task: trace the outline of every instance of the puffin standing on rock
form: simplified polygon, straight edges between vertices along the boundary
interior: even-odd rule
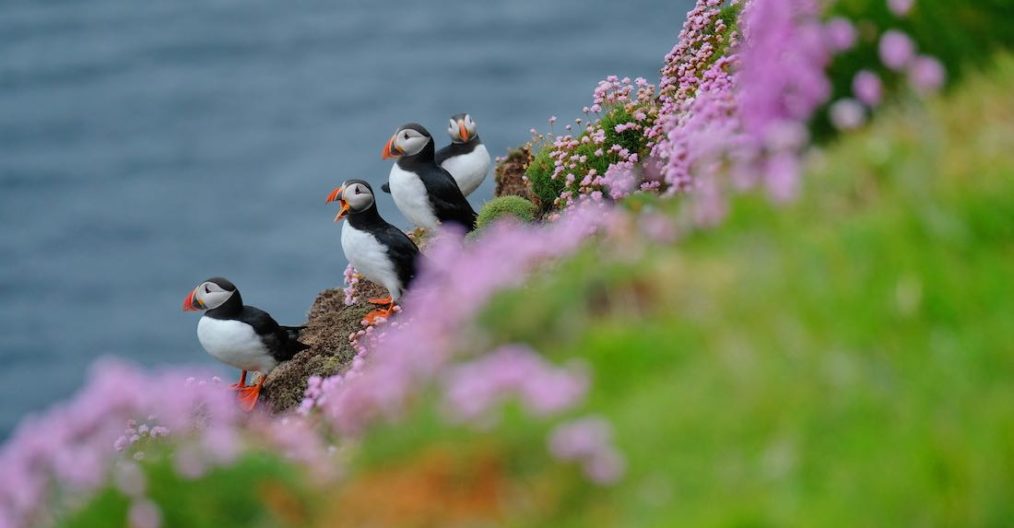
[[[436,163],[434,141],[429,132],[419,124],[410,123],[400,127],[385,145],[382,151],[382,159],[398,158],[389,175],[389,184],[392,196],[399,210],[415,225],[429,229],[434,229],[443,222],[458,223],[468,231],[475,229],[476,215],[453,177]]]
[[[452,175],[463,194],[467,197],[478,188],[487,176],[491,163],[491,158],[486,148],[482,143],[476,131],[477,126],[468,113],[461,113],[451,117],[449,122],[448,133],[451,138],[451,144],[441,149],[435,153],[435,162]],[[381,186],[384,192],[391,193],[389,184],[385,183]]]
[[[370,281],[380,284],[388,290],[390,295],[385,298],[369,299],[370,303],[382,306],[366,315],[365,319],[368,324],[372,324],[379,318],[388,318],[394,311],[396,303],[415,278],[419,253],[418,247],[404,232],[387,222],[379,215],[372,187],[365,180],[347,180],[327,196],[327,203],[336,201],[340,202],[340,209],[335,218],[336,223],[348,216],[341,233],[341,246],[346,257],[355,269]]]
[[[298,341],[298,335],[303,326],[295,327],[281,326],[267,313],[257,308],[244,305],[240,293],[234,284],[225,278],[215,277],[204,281],[188,294],[183,303],[183,311],[205,311],[198,324],[197,333],[201,345],[209,354],[225,364],[241,369],[241,379],[231,387],[239,392],[241,405],[247,412],[254,408],[267,375],[281,362],[291,359],[296,353],[310,347]],[[246,386],[247,371],[262,373],[256,385]]]

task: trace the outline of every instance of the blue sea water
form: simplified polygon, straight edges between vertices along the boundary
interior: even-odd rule
[[[144,365],[213,363],[195,340],[196,315],[179,311],[183,296],[205,277],[222,274],[237,283],[247,302],[270,311],[282,324],[300,323],[318,290],[340,285],[344,266],[333,209],[323,203],[329,190],[348,177],[384,182],[391,164],[380,159],[380,148],[401,122],[418,121],[430,127],[442,145],[448,115],[469,111],[493,156],[527,140],[530,128],[545,129],[547,116],[577,117],[599,79],[611,73],[656,81],[662,58],[674,42],[690,0],[630,0],[626,1],[552,0],[384,2],[283,2],[263,0],[143,1],[129,0],[2,0],[0,12],[0,438],[6,435],[20,417],[69,395],[80,386],[93,360],[116,355]],[[381,214],[397,225],[407,225],[386,195],[381,196]],[[470,198],[476,209],[493,194],[490,180]]]

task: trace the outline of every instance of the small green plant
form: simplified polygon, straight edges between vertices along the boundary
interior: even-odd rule
[[[553,178],[554,164],[551,154],[553,149],[551,143],[546,143],[537,150],[533,147],[534,155],[531,163],[525,173],[532,191],[541,201],[544,209],[552,208],[556,199],[561,195],[565,187],[564,180]]]
[[[512,216],[524,222],[531,222],[535,220],[537,213],[537,208],[531,201],[519,196],[508,195],[495,198],[484,205],[478,214],[477,227],[481,230],[498,219],[508,216]]]

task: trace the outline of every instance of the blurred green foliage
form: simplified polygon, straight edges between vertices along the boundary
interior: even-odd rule
[[[314,516],[316,510],[309,491],[311,488],[304,475],[280,456],[266,454],[245,456],[232,465],[210,469],[202,476],[192,479],[179,476],[171,461],[171,452],[163,451],[159,457],[148,453],[150,460],[139,462],[146,479],[146,496],[159,506],[163,527],[214,528],[240,526],[248,528],[291,527],[305,526]],[[110,488],[100,494],[81,510],[62,520],[58,525],[64,528],[129,527],[128,514],[130,499],[116,488]]]
[[[1014,509],[1014,324],[1014,111],[1014,62],[1006,58],[989,80],[975,79],[953,96],[924,107],[913,101],[889,112],[868,129],[842,140],[812,162],[804,195],[795,204],[779,209],[757,195],[735,198],[728,221],[717,229],[695,233],[673,247],[615,248],[596,246],[517,291],[499,296],[482,319],[494,342],[526,342],[558,360],[580,359],[591,363],[595,376],[591,407],[607,416],[617,427],[618,442],[629,458],[629,478],[604,501],[570,503],[567,522],[546,525],[593,526],[780,526],[1010,525]],[[615,515],[600,519],[603,508]]]
[[[888,29],[898,29],[910,35],[916,43],[919,53],[934,56],[942,62],[947,72],[948,81],[951,85],[970,72],[991,64],[997,51],[1014,49],[1014,30],[1009,22],[1014,19],[1014,3],[1009,0],[985,0],[970,2],[947,0],[916,0],[912,9],[907,16],[896,16],[888,9],[887,0],[839,0],[832,3],[829,12],[830,16],[843,16],[857,22],[858,40],[855,47],[835,57],[828,72],[832,85],[833,100],[852,96],[852,84],[855,74],[862,69],[870,69],[883,79],[886,94],[906,94],[904,76],[879,65],[878,47],[880,35]],[[825,113],[820,113],[813,124],[816,137],[826,139],[836,134]]]

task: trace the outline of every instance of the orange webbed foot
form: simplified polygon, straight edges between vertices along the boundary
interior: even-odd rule
[[[393,303],[383,308],[379,308],[368,313],[364,318],[364,322],[368,325],[376,324],[379,319],[389,319],[396,311]]]
[[[393,298],[389,295],[389,296],[377,298],[370,298],[367,302],[371,304],[385,306],[394,304]]]
[[[266,377],[263,374],[257,384],[250,386],[243,387],[238,390],[238,399],[241,407],[245,412],[250,412],[255,408],[263,385]]]

